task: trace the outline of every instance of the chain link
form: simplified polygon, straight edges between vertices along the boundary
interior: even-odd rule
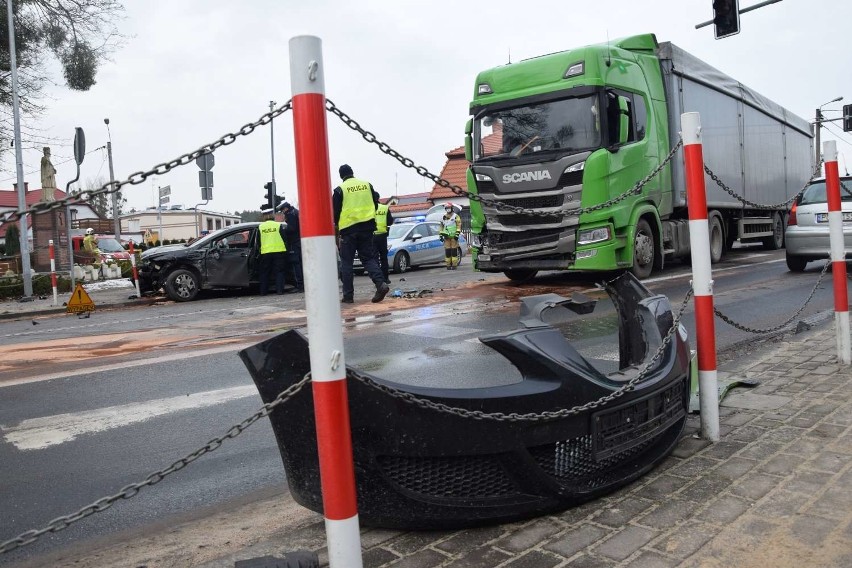
[[[649,373],[652,366],[660,357],[678,329],[681,318],[693,293],[692,287],[690,287],[671,326],[656,352],[638,374],[620,388],[605,396],[593,401],[567,409],[524,414],[495,412],[491,413],[455,407],[420,398],[410,393],[381,384],[368,377],[349,368],[348,376],[393,397],[424,409],[429,409],[463,418],[468,418],[476,420],[489,420],[515,422],[524,421],[546,421],[564,418],[574,415],[599,407],[616,399],[633,390],[638,383]]]
[[[438,185],[451,191],[455,194],[497,209],[532,216],[551,219],[558,214],[527,209],[496,200],[492,200],[470,192],[428,171],[425,167],[417,165],[414,161],[400,154],[385,142],[378,140],[375,134],[362,128],[359,123],[342,111],[330,100],[326,98],[326,109],[337,117],[352,130],[359,132],[368,143],[375,144],[384,153],[400,162],[404,166],[415,171],[421,176],[429,179]],[[664,160],[647,175],[625,192],[605,202],[585,208],[581,207],[565,211],[565,215],[579,215],[608,208],[632,196],[640,194],[644,186],[663,169],[674,156],[683,143],[681,138],[673,147]]]
[[[102,195],[106,196],[118,192],[124,185],[139,185],[152,175],[162,176],[176,168],[193,162],[202,155],[214,151],[218,148],[232,144],[240,137],[249,135],[259,126],[266,125],[292,108],[291,100],[264,114],[256,121],[246,124],[237,131],[225,134],[215,141],[205,145],[191,152],[186,153],[172,160],[158,164],[149,170],[132,173],[126,180],[105,183],[102,187],[83,191],[52,202],[39,202],[22,211],[10,211],[0,216],[0,225],[8,222],[17,221],[24,214],[30,213],[35,214],[42,213],[83,202],[85,197],[90,199]]]
[[[250,417],[233,426],[222,436],[211,440],[199,449],[176,461],[166,468],[150,474],[143,481],[125,486],[116,494],[102,498],[74,513],[51,520],[43,529],[30,530],[0,544],[0,554],[6,553],[34,542],[43,535],[49,532],[57,532],[84,518],[107,509],[120,499],[129,499],[135,496],[146,486],[153,486],[169,475],[182,469],[202,456],[219,448],[225,440],[235,438],[258,420],[269,415],[272,410],[292,398],[312,379],[309,372],[305,377],[282,392],[272,401],[264,405]]]
[[[735,192],[729,187],[704,163],[704,171],[720,188],[731,196],[745,205],[757,209],[775,210],[785,208],[799,198],[813,181],[819,177],[822,169],[823,162],[821,159],[815,168],[811,177],[795,195],[786,201],[772,205],[759,204],[746,199]]]
[[[714,314],[726,323],[739,330],[755,334],[761,334],[772,333],[783,329],[799,316],[814,296],[828,269],[831,265],[831,262],[827,262],[824,267],[819,277],[810,294],[800,308],[789,318],[782,323],[772,328],[763,329],[759,328],[750,328],[731,319],[720,311],[719,309],[714,307]]]

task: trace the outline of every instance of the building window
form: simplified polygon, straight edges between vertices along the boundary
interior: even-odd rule
[[[225,220],[225,227],[229,227],[231,223],[230,220]]]
[[[208,231],[212,231],[213,229],[213,220],[209,218],[207,220],[207,229]]]
[[[217,230],[222,228],[222,220],[220,219],[216,219],[215,222],[216,228]]]

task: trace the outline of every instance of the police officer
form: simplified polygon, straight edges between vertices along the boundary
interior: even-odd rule
[[[302,264],[302,256],[300,236],[300,231],[299,210],[287,202],[284,202],[281,206],[281,210],[284,215],[284,221],[286,225],[285,238],[287,250],[288,266],[287,271],[289,276],[291,275],[297,292],[304,292]]]
[[[270,272],[275,272],[276,291],[279,295],[284,293],[284,288],[287,262],[286,257],[285,230],[286,224],[275,221],[273,210],[263,210],[262,215],[262,222],[259,227],[260,235],[260,260],[259,265],[260,293],[261,297],[267,294],[269,284]]]
[[[372,299],[373,303],[381,302],[389,291],[376,258],[376,253],[373,244],[373,233],[376,229],[376,199],[372,185],[368,182],[355,178],[352,168],[346,163],[338,168],[342,182],[338,187],[334,188],[332,198],[335,224],[339,240],[339,250],[341,259],[342,303],[354,303],[354,282],[353,265],[356,251],[377,290]]]
[[[388,227],[393,224],[394,220],[393,216],[389,209],[392,199],[385,203],[380,203],[378,193],[375,192],[374,199],[377,203],[375,216],[376,228],[373,234],[373,242],[381,270],[386,284],[390,284],[389,274],[388,253]]]

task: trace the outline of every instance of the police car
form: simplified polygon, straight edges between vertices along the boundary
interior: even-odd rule
[[[403,273],[414,267],[432,264],[445,264],[444,247],[439,235],[440,231],[440,223],[431,221],[422,222],[396,222],[389,227],[388,242],[388,262],[394,273]],[[463,236],[459,234],[459,263],[467,250],[467,243]],[[357,274],[364,274],[365,270],[359,258],[355,257],[354,269]]]

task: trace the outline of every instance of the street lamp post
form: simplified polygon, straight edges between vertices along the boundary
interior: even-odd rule
[[[112,207],[114,227],[115,239],[120,243],[121,229],[119,215],[118,192],[112,192]],[[114,181],[115,183],[111,140],[111,135],[109,127],[109,118],[105,118],[104,122],[107,128],[108,134],[108,139],[107,146],[110,180],[111,185],[109,189],[114,190]]]
[[[841,101],[843,100],[843,96],[839,96],[821,105],[816,109],[815,124],[815,153],[816,163],[819,163],[821,158],[821,130],[824,119],[822,112],[822,108],[830,104]]]

